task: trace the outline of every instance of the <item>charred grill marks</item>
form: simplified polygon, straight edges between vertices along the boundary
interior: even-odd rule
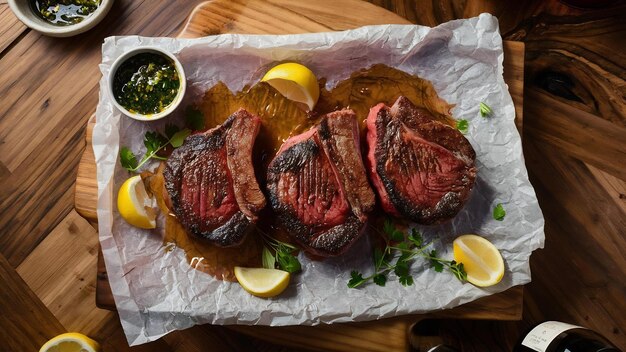
[[[391,108],[379,104],[371,110],[368,119],[368,143],[369,147],[368,160],[372,180],[381,200],[383,208],[389,213],[396,216],[403,216],[422,224],[434,224],[450,219],[458,213],[469,196],[474,182],[476,171],[474,166],[475,152],[469,143],[459,131],[436,120],[424,110],[416,107],[404,97],[400,97]]]
[[[334,256],[345,252],[358,237],[367,218],[366,213],[372,210],[374,203],[374,195],[367,180],[360,153],[356,116],[349,110],[343,110],[326,115],[312,130],[291,138],[285,142],[268,168],[268,187],[270,202],[280,221],[294,239],[302,245],[305,250],[320,256]]]
[[[168,160],[164,171],[165,185],[169,207],[190,235],[207,240],[224,247],[240,244],[257,218],[256,214],[265,206],[265,199],[255,179],[252,164],[252,147],[260,126],[260,119],[242,109],[232,115],[220,126],[206,132],[192,135],[187,138],[182,146],[174,151]]]

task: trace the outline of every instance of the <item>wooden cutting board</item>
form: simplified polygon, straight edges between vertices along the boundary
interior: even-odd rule
[[[190,38],[227,33],[258,34],[284,34],[329,31],[350,29],[365,25],[386,24],[410,24],[407,20],[386,10],[358,0],[325,0],[312,2],[305,0],[277,0],[265,1],[259,0],[239,1],[220,0],[201,3],[193,10],[179,37]],[[309,346],[326,350],[347,351],[358,349],[369,351],[403,350],[407,348],[407,331],[411,324],[427,315],[392,318],[374,322],[303,327],[298,326],[275,328],[259,326],[237,326],[233,329],[261,338],[296,347]],[[522,287],[514,287],[502,293],[483,298],[453,309],[432,313],[427,316],[473,319],[521,320],[523,292]],[[92,118],[87,127],[86,140],[87,146],[80,162],[76,181],[75,204],[76,211],[92,223],[97,223],[97,197],[96,166],[90,140],[94,124]],[[524,44],[520,42],[505,42],[504,75],[516,107],[516,123],[520,132],[522,123],[524,61]],[[98,264],[98,277],[96,289],[96,303],[98,307],[114,310],[115,306],[108,281],[103,259],[100,253]]]

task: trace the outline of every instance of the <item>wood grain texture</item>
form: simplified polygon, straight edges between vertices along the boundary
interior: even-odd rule
[[[26,30],[26,26],[23,25],[15,16],[10,9],[8,4],[6,2],[0,2],[0,55]]]
[[[561,150],[580,160],[590,164],[607,172],[622,180],[626,179],[626,132],[626,126],[610,122],[595,115],[567,104],[544,91],[532,87],[526,90],[527,98],[534,102],[527,107],[527,113],[542,117],[528,120],[524,128],[526,132],[532,134],[532,139],[544,145],[550,145]]]
[[[101,325],[115,315],[109,311],[96,308],[93,303],[95,288],[94,279],[99,245],[96,230],[83,218],[72,210],[57,226],[18,267],[17,271],[31,289],[68,330],[73,331],[79,330],[89,335],[98,330]]]
[[[0,282],[2,286],[0,293],[0,340],[2,344],[1,349],[8,351],[37,351],[41,345],[51,338],[66,331],[64,327],[31,290],[5,258],[0,253]]]
[[[164,2],[154,7],[141,1],[116,1],[108,17],[91,31],[73,38],[64,39],[45,37],[36,32],[29,30],[1,56],[0,69],[3,78],[0,83],[0,155],[1,172],[0,207],[3,211],[0,220],[0,251],[13,266],[17,266],[73,208],[73,188],[77,167],[85,144],[84,139],[86,122],[97,103],[100,73],[98,67],[101,57],[101,44],[105,36],[116,34],[133,34],[138,32],[150,36],[166,36],[180,31],[186,17],[197,2],[189,1]],[[66,83],[59,89],[60,81]]]
[[[367,24],[371,25],[380,24],[410,24],[407,20],[395,14],[378,7],[357,0],[335,1],[325,0],[313,2],[281,0],[258,1],[232,0],[218,0],[198,6],[191,15],[190,19],[180,35],[182,37],[197,37],[224,33],[269,34],[288,34],[342,30],[354,28]],[[345,13],[345,9],[351,9],[360,15],[355,16]]]
[[[530,87],[537,88],[549,93],[556,99],[567,104],[572,108],[587,112],[595,116],[600,117],[617,126],[626,127],[626,77],[623,64],[626,60],[626,50],[607,50],[612,47],[623,45],[623,39],[626,35],[626,5],[618,9],[607,9],[591,11],[576,17],[565,17],[550,15],[543,15],[521,24],[507,36],[524,41],[527,46],[527,66],[526,79]]]
[[[278,341],[283,345],[296,348],[305,346],[309,349],[320,351],[374,351],[378,352],[395,351],[406,351],[408,347],[408,330],[414,321],[412,317],[402,317],[398,318],[388,319],[380,321],[345,324],[322,325],[313,327],[295,326],[282,327],[278,328],[262,326],[238,326],[233,328],[240,332],[265,340]]]
[[[86,147],[83,152],[78,166],[75,186],[74,199],[74,205],[77,212],[82,216],[90,221],[97,222],[97,201],[95,205],[93,199],[98,199],[98,192],[97,181],[94,185],[94,180],[97,180],[97,171],[94,152],[92,146],[92,134],[95,123],[95,115],[92,115],[87,124],[85,141]]]
[[[533,141],[525,145],[531,180],[537,189],[538,197],[546,219],[546,249],[537,252],[531,259],[531,268],[536,274],[532,283],[526,286],[530,293],[526,300],[526,310],[529,322],[552,319],[574,322],[591,328],[601,333],[623,349],[626,344],[624,336],[626,301],[626,272],[623,266],[626,260],[623,253],[626,243],[626,212],[611,201],[611,196],[601,182],[596,181],[589,166],[577,159],[547,145]]]

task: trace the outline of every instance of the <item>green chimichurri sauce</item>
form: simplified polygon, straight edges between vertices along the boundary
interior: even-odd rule
[[[141,53],[131,57],[120,65],[114,76],[113,89],[114,97],[118,103],[130,112],[146,115],[159,113],[167,108],[173,101],[177,95],[180,85],[179,76],[174,63],[171,59],[162,55],[153,53]]]
[[[102,0],[30,0],[31,7],[38,16],[50,23],[61,26],[72,25],[80,22],[96,11]]]

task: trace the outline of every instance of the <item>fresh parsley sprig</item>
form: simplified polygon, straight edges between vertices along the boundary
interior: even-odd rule
[[[120,162],[123,168],[131,172],[135,172],[149,160],[151,159],[166,160],[167,158],[158,155],[157,153],[169,145],[174,148],[178,148],[183,144],[184,140],[191,132],[191,130],[187,128],[180,130],[180,128],[174,125],[167,125],[164,131],[165,135],[154,131],[149,131],[144,134],[144,146],[146,147],[146,151],[142,158],[138,161],[137,156],[127,147],[122,147],[120,150]]]
[[[438,257],[438,252],[434,249],[428,252],[425,251],[426,247],[430,246],[431,242],[425,246],[405,249],[398,247],[390,247],[393,249],[397,249],[404,255],[409,255],[411,259],[413,256],[418,255],[430,261],[430,263],[436,272],[443,272],[444,268],[447,268],[459,281],[464,282],[467,278],[467,274],[464,269],[463,263],[458,263],[453,260],[448,260]]]
[[[301,265],[297,257],[292,254],[298,249],[295,246],[275,239],[264,233],[263,237],[265,244],[262,253],[262,263],[264,268],[273,269],[278,267],[279,268],[290,273],[295,273],[301,270]]]
[[[374,265],[374,273],[369,276],[363,277],[362,273],[355,271],[351,271],[351,278],[348,283],[348,287],[355,288],[371,281],[380,286],[385,286],[387,279],[387,274],[392,271],[398,276],[399,282],[404,286],[411,286],[414,282],[413,278],[410,274],[410,265],[412,260],[416,257],[421,257],[428,260],[436,272],[441,272],[446,268],[458,278],[462,282],[466,280],[467,276],[462,263],[457,263],[453,260],[446,260],[438,257],[437,251],[433,249],[428,251],[433,242],[425,243],[423,237],[416,229],[412,229],[406,238],[404,233],[396,228],[388,218],[384,223],[383,228],[383,232],[387,235],[385,249],[375,248],[373,257]]]
[[[142,158],[138,161],[137,156],[127,147],[120,148],[120,163],[125,169],[131,172],[135,172],[150,159],[164,160],[168,159],[157,154],[169,145],[173,148],[177,148],[181,146],[186,138],[192,131],[201,130],[205,129],[205,120],[202,111],[193,106],[188,106],[185,112],[185,123],[187,127],[181,130],[178,126],[171,124],[165,125],[164,134],[157,132],[146,132],[144,139],[144,143],[146,151]]]

